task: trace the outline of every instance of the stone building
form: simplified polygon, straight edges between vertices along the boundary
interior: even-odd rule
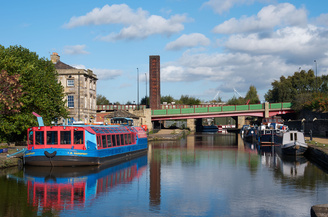
[[[65,99],[67,102],[67,106],[69,113],[69,117],[73,117],[75,121],[81,121],[85,123],[95,122],[96,112],[96,97],[97,77],[92,70],[88,69],[78,69],[64,63],[60,61],[60,56],[54,52],[51,56],[51,60],[55,65],[56,70],[59,75],[58,79],[64,87]]]

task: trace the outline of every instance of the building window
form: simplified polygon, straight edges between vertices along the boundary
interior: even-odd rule
[[[71,80],[67,80],[67,86],[69,86],[73,87],[74,85],[74,80],[70,79]]]
[[[87,97],[85,97],[85,104],[84,108],[88,109],[87,108]]]
[[[74,108],[74,96],[72,95],[68,95],[68,108]]]

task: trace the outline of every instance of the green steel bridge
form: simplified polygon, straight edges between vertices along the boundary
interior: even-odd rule
[[[282,103],[265,103],[261,104],[239,105],[195,105],[191,106],[185,105],[161,105],[161,109],[155,110],[151,110],[151,121],[166,120],[191,119],[199,118],[218,117],[227,117],[246,116],[269,117],[276,115],[280,115],[294,112],[291,108],[292,103],[288,102]],[[98,105],[97,108],[98,111],[111,110],[122,110],[137,109],[137,105]],[[139,109],[145,109],[146,105],[139,105]]]

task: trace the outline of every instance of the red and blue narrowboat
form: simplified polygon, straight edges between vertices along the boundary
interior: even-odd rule
[[[27,149],[24,154],[23,161],[24,165],[45,166],[85,166],[98,165],[106,163],[113,164],[135,157],[139,156],[147,152],[148,148],[147,134],[142,127],[123,125],[70,125],[48,126],[43,125],[42,117],[38,116],[39,127],[32,127],[28,129]]]

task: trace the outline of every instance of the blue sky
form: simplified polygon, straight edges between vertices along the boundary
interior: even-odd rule
[[[137,97],[137,67],[139,72],[139,100],[146,95],[146,76],[148,77],[150,55],[160,55],[161,63],[161,96],[170,95],[177,99],[186,94],[208,102],[218,95],[225,101],[234,96],[234,87],[243,97],[251,84],[256,87],[261,100],[264,101],[264,95],[271,87],[271,83],[282,75],[288,76],[301,69],[307,70],[316,68],[313,60],[317,61],[317,75],[328,74],[328,1],[295,0],[291,1],[267,0],[189,0],[137,1],[133,0],[121,1],[88,0],[72,1],[43,1],[39,0],[29,1],[2,1],[0,17],[1,21],[0,44],[6,47],[13,45],[20,45],[36,53],[41,57],[49,59],[52,52],[56,52],[61,56],[61,61],[74,67],[90,69],[98,76],[97,93],[105,96],[112,102],[126,103],[136,101]]]

